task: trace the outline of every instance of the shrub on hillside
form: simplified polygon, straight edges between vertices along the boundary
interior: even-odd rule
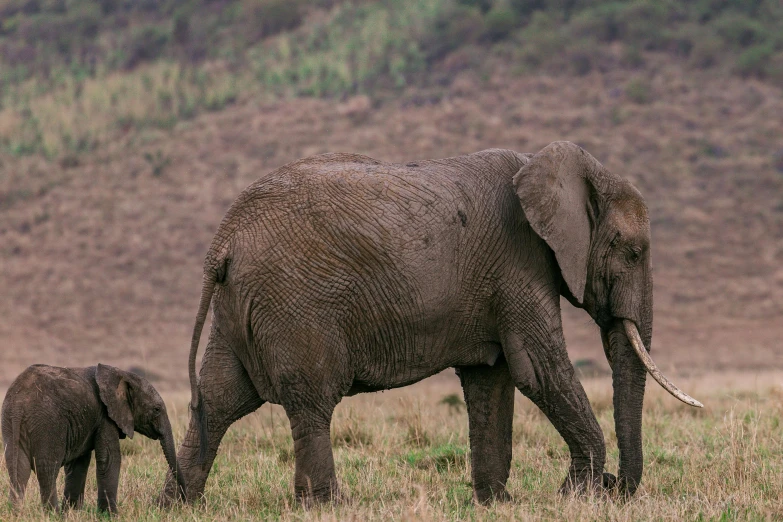
[[[497,3],[491,10],[487,12],[484,18],[484,37],[490,41],[499,41],[504,39],[520,25],[521,18],[519,14],[507,4],[503,3]]]
[[[520,15],[524,17],[529,17],[534,11],[546,9],[547,5],[547,0],[508,0],[509,5]]]
[[[558,27],[557,20],[549,13],[542,11],[535,11],[529,22],[519,33],[518,37],[522,45],[521,58],[526,66],[537,67],[554,57],[560,56],[570,38],[564,36]]]
[[[475,8],[479,9],[483,13],[487,13],[493,6],[495,2],[492,0],[457,0],[457,4],[471,8]]]
[[[303,21],[302,4],[301,0],[242,0],[242,19],[245,28],[244,32],[247,44],[252,44],[268,36],[293,29],[299,26]]]
[[[726,11],[737,12],[750,16],[757,16],[764,11],[772,4],[779,0],[696,0],[693,7],[696,16],[699,22],[704,23],[716,18]]]
[[[79,9],[73,9],[65,14],[59,14],[45,13],[21,19],[18,25],[18,36],[34,45],[43,42],[49,43],[66,41],[71,42],[77,42],[81,39],[93,39],[98,35],[101,21],[101,11],[94,6],[86,5]],[[70,51],[72,44],[65,47]]]
[[[670,32],[669,27],[677,21],[681,21],[687,18],[681,2],[647,0],[638,0],[631,3],[618,13],[618,22],[621,28],[621,38],[626,42],[648,50],[665,50],[670,42]]]
[[[686,39],[691,44],[688,54],[688,61],[690,66],[702,69],[712,67],[720,63],[725,52],[723,42],[710,28],[702,26],[685,26],[682,32],[682,38]]]
[[[766,78],[771,59],[774,53],[774,50],[771,45],[756,45],[745,50],[738,56],[735,65],[735,71],[739,74],[746,77],[752,76],[759,78]]]
[[[686,18],[685,13],[679,3],[668,1],[660,2],[652,0],[637,0],[633,2],[621,2],[601,3],[593,7],[585,9],[574,15],[568,26],[570,30],[576,37],[590,39],[601,42],[610,42],[618,40],[649,50],[660,50],[666,47],[668,39],[668,28],[675,20]]]
[[[133,32],[123,46],[124,55],[123,66],[126,69],[131,69],[143,62],[152,61],[160,57],[165,49],[170,37],[169,31],[163,28],[152,26],[148,26]]]
[[[481,36],[484,30],[484,23],[480,12],[477,8],[455,5],[441,11],[436,17],[431,26],[430,31],[421,36],[420,46],[428,62],[438,61],[454,50],[463,45],[476,42]]]
[[[745,48],[766,42],[769,36],[767,30],[760,22],[745,15],[734,13],[726,13],[714,22],[714,26],[718,35],[722,38],[730,49]]]
[[[637,78],[630,81],[625,88],[625,93],[629,100],[638,104],[645,104],[650,102],[652,97],[649,82],[641,78]]]

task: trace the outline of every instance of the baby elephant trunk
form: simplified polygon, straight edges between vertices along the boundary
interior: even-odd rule
[[[183,501],[185,500],[185,494],[186,488],[183,474],[181,472],[179,464],[176,457],[176,450],[174,442],[173,435],[170,423],[166,415],[164,413],[162,424],[161,436],[160,441],[163,452],[170,469],[176,479],[178,487],[178,498]]]

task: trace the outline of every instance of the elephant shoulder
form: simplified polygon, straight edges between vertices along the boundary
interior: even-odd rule
[[[507,168],[516,171],[529,162],[533,155],[530,153],[520,153],[509,149],[491,148],[479,151],[468,155],[468,157],[488,162],[496,165],[502,168]]]
[[[52,396],[68,395],[74,393],[84,393],[91,390],[91,384],[84,374],[83,369],[58,367],[41,364],[35,364],[23,371],[13,382],[9,392],[13,389],[15,395],[25,395],[32,393],[37,395]]]
[[[327,169],[342,165],[358,164],[363,165],[382,165],[381,161],[365,155],[352,153],[336,152],[330,152],[307,157],[293,162],[284,167],[288,170],[294,170],[298,168],[303,168],[307,169],[314,168],[325,168]]]
[[[365,155],[339,152],[337,153],[324,153],[300,159],[284,165],[262,177],[246,189],[237,201],[238,206],[245,204],[244,199],[253,199],[259,196],[270,195],[291,194],[305,187],[317,186],[323,183],[330,183],[338,179],[343,179],[357,173],[364,174],[386,164],[380,161]]]

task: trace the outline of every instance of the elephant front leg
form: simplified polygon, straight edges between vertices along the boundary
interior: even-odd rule
[[[469,430],[471,453],[471,469],[474,493],[474,498],[480,503],[485,504],[494,501],[507,501],[512,499],[506,490],[506,483],[509,475],[512,453],[512,428],[515,388],[505,359],[501,357],[494,366],[461,367],[456,369],[461,381],[469,419]]]
[[[202,364],[199,387],[202,403],[206,416],[206,441],[200,441],[200,428],[197,416],[191,415],[189,427],[184,440],[178,451],[177,459],[185,479],[187,502],[195,502],[203,496],[206,483],[220,444],[228,428],[237,420],[259,408],[263,403],[240,361],[229,350],[215,350],[216,337],[213,333]],[[176,480],[169,469],[158,503],[162,506],[168,506],[176,497]],[[204,460],[200,462],[200,444],[206,444]]]
[[[506,336],[503,348],[513,380],[522,393],[533,401],[549,419],[568,445],[571,457],[571,462],[567,476],[560,489],[561,493],[580,492],[588,490],[598,491],[609,477],[604,477],[605,449],[604,438],[585,393],[575,374],[567,354],[562,331],[558,329],[550,339],[541,340],[529,335],[511,333]]]
[[[107,418],[96,436],[95,446],[97,491],[98,495],[97,502],[99,511],[117,512],[117,495],[121,462],[121,455],[119,441],[119,432],[117,426]]]

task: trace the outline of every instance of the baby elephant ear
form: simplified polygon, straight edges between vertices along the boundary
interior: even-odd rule
[[[105,404],[109,416],[126,436],[132,439],[134,432],[134,421],[130,403],[131,398],[129,385],[122,372],[117,368],[110,366],[98,364],[96,374],[96,378],[99,390],[101,401]]]
[[[594,186],[594,182],[607,177],[604,167],[575,143],[561,141],[552,143],[533,156],[514,176],[513,183],[526,217],[532,228],[549,246],[554,252],[563,277],[572,295],[582,304],[585,289],[592,231],[591,226],[591,200],[601,190]]]

